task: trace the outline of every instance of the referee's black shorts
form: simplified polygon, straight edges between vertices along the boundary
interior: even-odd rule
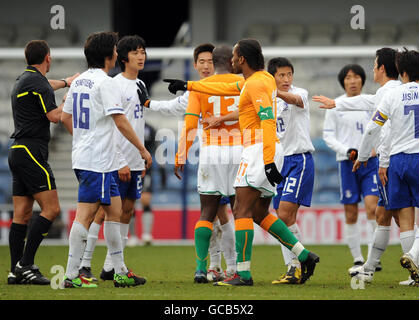
[[[55,180],[51,168],[47,162],[48,156],[48,144],[44,143],[39,143],[39,140],[24,139],[17,141],[10,147],[8,158],[9,165],[12,175],[12,182],[13,196],[29,196],[41,192],[56,189]]]

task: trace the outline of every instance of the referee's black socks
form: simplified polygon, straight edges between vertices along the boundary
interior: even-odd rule
[[[11,270],[12,274],[18,261],[22,258],[24,249],[27,229],[27,225],[12,223],[10,228],[9,237],[9,245],[11,261]]]
[[[23,254],[23,258],[21,260],[21,265],[26,266],[34,264],[34,259],[38,248],[42,241],[47,235],[50,228],[53,222],[40,215],[35,220],[31,226],[28,235],[25,249]]]

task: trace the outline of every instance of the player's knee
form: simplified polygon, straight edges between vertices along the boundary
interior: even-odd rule
[[[42,215],[46,217],[48,220],[52,221],[60,214],[61,210],[60,206],[58,203],[53,205],[46,207],[48,208],[43,208],[42,213]]]

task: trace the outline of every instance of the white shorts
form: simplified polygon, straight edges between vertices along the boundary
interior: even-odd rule
[[[276,187],[271,185],[268,180],[265,173],[265,167],[263,157],[263,143],[257,143],[243,149],[240,166],[235,180],[234,187],[253,187],[261,192],[261,197],[271,197],[275,196],[277,192]],[[280,143],[276,143],[276,151],[274,161],[279,172],[281,172],[284,160],[284,153],[282,145]]]
[[[198,173],[197,175],[198,185],[198,193],[211,195],[234,196],[235,194],[235,190],[233,186],[241,158],[243,148],[240,144],[239,146],[204,146],[200,149]]]

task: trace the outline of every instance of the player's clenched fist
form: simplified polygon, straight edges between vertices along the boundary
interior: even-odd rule
[[[279,171],[278,171],[276,166],[275,163],[270,163],[265,165],[265,173],[269,182],[272,186],[275,186],[275,183],[278,184],[283,180],[283,178]]]

